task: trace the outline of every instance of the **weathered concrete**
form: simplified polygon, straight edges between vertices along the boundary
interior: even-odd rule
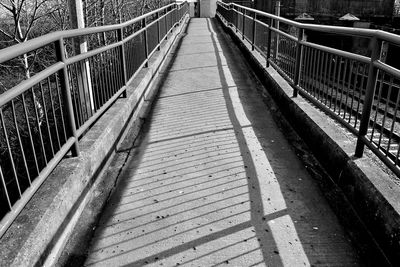
[[[356,138],[336,122],[302,97],[292,98],[293,90],[287,82],[272,68],[266,68],[265,58],[255,51],[251,51],[251,46],[247,43],[243,43],[240,37],[228,26],[227,30],[233,41],[237,44],[259,78],[268,90],[268,94],[272,95],[282,113],[309,147],[328,172],[331,179],[323,179],[319,180],[327,197],[357,246],[362,254],[363,258],[369,258],[371,266],[393,265],[397,267],[400,263],[400,188],[398,180],[380,161],[375,155],[367,149],[364,158],[354,158]]]
[[[194,266],[214,266],[218,265],[239,266],[306,266],[315,265],[356,266],[360,264],[358,257],[322,194],[302,163],[296,156],[283,134],[277,127],[258,93],[260,86],[249,71],[238,50],[220,35],[221,28],[208,19],[192,19],[175,60],[168,72],[140,143],[130,154],[128,161],[121,169],[119,184],[106,209],[99,224],[85,266],[173,266],[177,265]]]
[[[164,61],[171,47],[184,25],[184,23],[170,35],[168,39],[150,61],[149,68],[143,69],[127,88],[127,98],[117,100],[82,138],[79,143],[81,152],[80,157],[64,159],[43,184],[0,241],[0,266],[38,266],[45,265],[52,266],[61,252],[86,204],[92,199],[101,199],[101,194],[108,194],[109,188],[113,186],[113,181],[101,181],[96,179],[101,173],[115,151],[117,144],[124,136],[124,130],[133,125],[140,126],[140,117],[149,105],[145,98],[141,98],[142,94],[147,96],[149,85],[158,74],[160,66]]]

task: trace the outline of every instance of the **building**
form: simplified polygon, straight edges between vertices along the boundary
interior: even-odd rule
[[[347,13],[350,13],[358,17],[362,20],[377,19],[391,19],[397,10],[397,13],[400,13],[400,0],[322,0],[280,0],[281,8],[281,15],[289,18],[293,18],[305,12],[316,18],[327,20],[340,17]],[[271,13],[274,13],[274,7],[277,1],[271,0],[255,0],[255,8]]]

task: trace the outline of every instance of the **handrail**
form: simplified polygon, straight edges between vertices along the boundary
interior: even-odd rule
[[[72,38],[92,34],[105,32],[119,30],[129,26],[157,13],[158,13],[176,5],[182,5],[187,2],[183,2],[178,4],[170,4],[135,18],[123,23],[117,24],[77,29],[66,30],[53,32],[24,42],[0,50],[0,64],[24,54],[42,47],[52,43],[62,38]]]
[[[249,42],[252,50],[256,49],[265,58],[267,67],[271,65],[292,85],[294,98],[299,93],[339,121],[353,133],[357,135],[357,142],[355,156],[359,157],[363,156],[365,144],[400,178],[400,69],[396,68],[385,63],[387,50],[384,43],[400,46],[400,36],[380,30],[376,30],[301,23],[251,8],[232,3],[225,3],[217,1],[217,16],[238,35],[245,42]],[[322,45],[308,41],[304,38],[306,30],[332,34],[334,36],[347,35],[364,38],[370,41],[371,56],[364,56],[356,53]],[[294,27],[295,31],[287,33],[279,25]]]
[[[398,35],[386,32],[381,30],[377,30],[357,28],[357,29],[338,26],[322,25],[318,25],[298,22],[268,13],[255,9],[239,5],[235,3],[229,3],[229,4],[218,1],[218,3],[227,6],[234,6],[247,11],[253,12],[259,15],[281,22],[288,24],[288,25],[307,30],[319,31],[320,32],[341,34],[348,35],[364,37],[376,37],[380,39],[400,45],[400,39]]]
[[[4,207],[1,211],[0,238],[18,214],[51,172],[68,152],[73,156],[78,156],[79,152],[78,140],[118,98],[125,97],[128,83],[134,79],[142,68],[147,68],[150,56],[161,48],[162,43],[178,24],[183,22],[189,12],[188,3],[186,2],[170,4],[120,24],[55,32],[0,50],[0,64],[18,58],[43,47],[51,47],[52,58],[51,65],[0,94],[0,141],[6,143],[4,154],[0,155],[0,200]],[[92,50],[77,53],[68,58],[65,39],[110,31],[114,31],[110,44],[99,46],[95,42]],[[133,29],[129,36],[124,36],[124,29],[138,23],[141,29]],[[148,25],[145,20],[152,16],[156,17]],[[19,131],[25,131],[23,136]]]

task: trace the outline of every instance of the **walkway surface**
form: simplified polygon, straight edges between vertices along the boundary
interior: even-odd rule
[[[256,89],[259,85],[250,74],[238,50],[228,41],[215,21],[208,19],[192,19],[174,62],[169,71],[146,127],[143,139],[123,169],[120,183],[107,208],[96,231],[86,263],[87,266],[178,266],[311,266],[359,266],[358,257],[318,188],[290,147],[283,134],[276,126]]]

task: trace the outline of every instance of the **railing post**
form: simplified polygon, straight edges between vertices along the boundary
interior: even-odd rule
[[[145,49],[145,56],[146,60],[145,67],[148,67],[148,54],[149,56],[148,47],[148,36],[147,27],[146,18],[143,18],[142,23],[142,28],[144,28],[144,33]]]
[[[242,29],[242,38],[244,41],[245,37],[245,17],[246,11],[245,9],[241,9],[243,10],[242,15],[243,13],[242,26],[243,24]]]
[[[121,42],[120,50],[121,56],[121,65],[123,72],[122,71],[124,85],[127,85],[128,80],[127,75],[127,68],[125,52],[125,46],[123,42],[124,37],[123,36],[123,28],[120,28],[118,31],[118,41]],[[127,96],[126,90],[124,90],[123,94],[122,92],[122,97],[126,98]]]
[[[61,89],[64,101],[66,101],[65,107],[66,111],[65,113],[68,118],[68,124],[66,128],[70,129],[72,135],[75,139],[74,145],[72,146],[71,151],[72,156],[75,157],[79,155],[79,151],[78,138],[77,134],[74,114],[73,109],[71,93],[70,87],[68,79],[68,73],[67,66],[68,65],[64,65],[63,69],[58,72],[58,77],[59,75]],[[55,42],[55,48],[57,60],[62,62],[65,64],[66,58],[65,54],[65,50],[62,38]]]
[[[301,43],[303,39],[304,31],[302,28],[299,28],[298,31],[298,36],[296,48],[296,56],[294,80],[294,86],[293,97],[297,97],[298,93],[298,91],[297,87],[299,84],[300,77],[301,73],[301,68],[303,56],[303,46]]]
[[[156,13],[157,27],[157,34],[158,46],[157,50],[160,51],[161,47],[160,43],[161,41],[160,25],[160,16],[159,12]]]
[[[253,12],[253,17],[252,32],[252,50],[253,52],[255,48],[256,34],[256,14],[257,13]]]
[[[382,41],[377,39],[375,36],[372,40],[372,47],[371,60],[370,60],[368,76],[366,91],[362,113],[362,118],[361,118],[359,131],[355,153],[355,157],[362,157],[363,155],[365,145],[363,139],[367,133],[369,124],[373,101],[376,86],[375,84],[377,79],[378,73],[378,69],[374,66],[374,62],[376,62],[380,57],[380,53]]]

